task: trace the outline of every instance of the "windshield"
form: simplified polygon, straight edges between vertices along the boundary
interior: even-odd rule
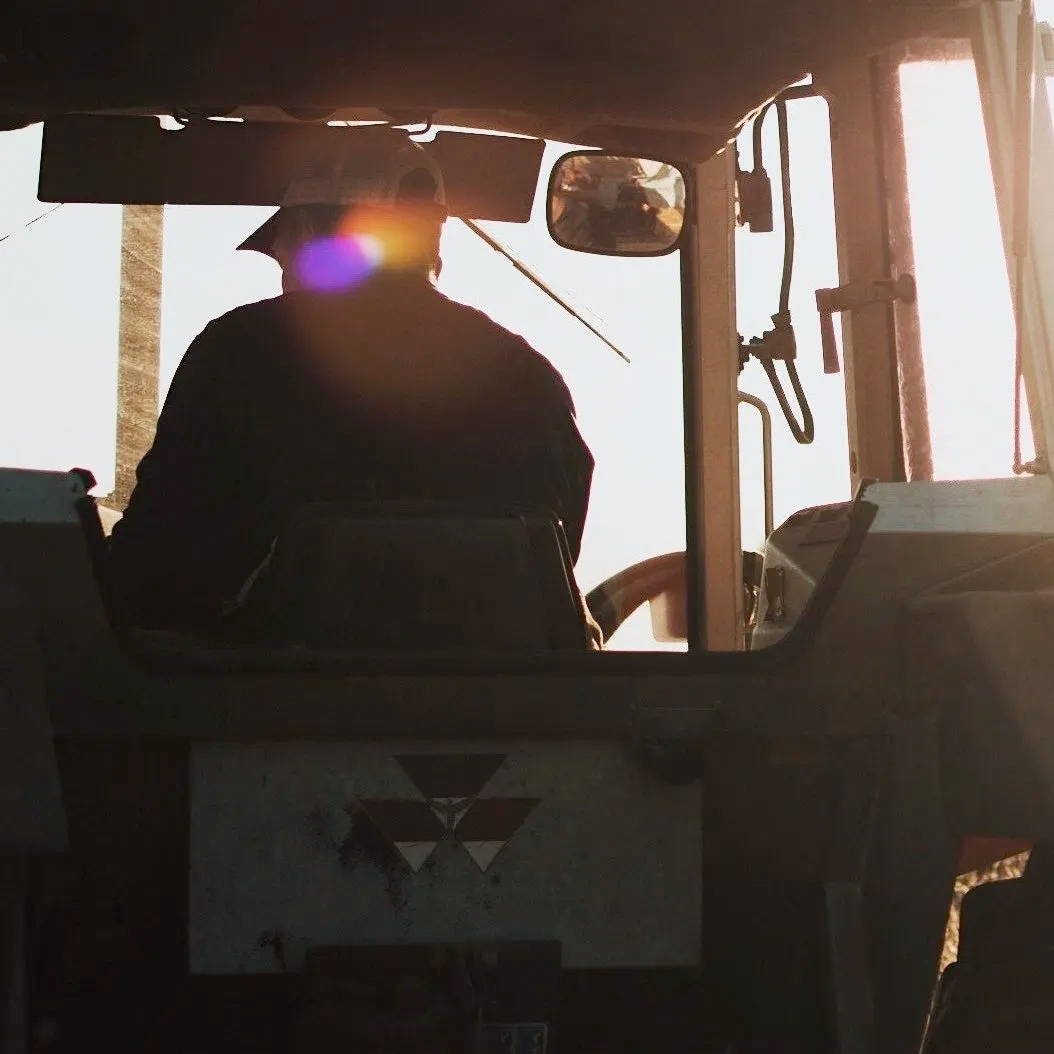
[[[624,360],[457,219],[446,223],[439,287],[447,296],[475,307],[523,337],[561,372],[575,400],[580,429],[595,456],[596,466],[577,579],[584,592],[623,568],[660,553],[685,550],[684,461],[679,253],[655,259],[613,259],[573,252],[555,245],[546,231],[543,200],[546,176],[566,146],[549,143],[542,165],[542,186],[530,224],[481,224],[488,233],[546,281],[631,361]],[[0,392],[0,461],[7,466],[65,470],[75,466],[92,469],[102,498],[113,490],[121,302],[122,208],[115,205],[46,205],[35,199],[41,132],[39,126],[0,134],[0,268],[7,306],[0,323],[6,381]],[[273,209],[246,207],[167,206],[164,211],[160,317],[160,400],[189,342],[212,319],[241,304],[279,294],[278,265],[258,254],[234,249]],[[628,620],[611,643],[615,648],[661,648],[652,638],[646,606]],[[136,339],[126,320],[123,340]]]

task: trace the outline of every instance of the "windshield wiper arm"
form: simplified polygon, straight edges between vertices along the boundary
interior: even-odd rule
[[[60,202],[50,207],[21,225],[0,236],[0,243],[4,242],[24,230],[62,208],[65,202]]]
[[[584,326],[627,363],[631,361],[627,355],[560,296],[538,275],[519,259],[508,249],[490,235],[471,219],[461,219],[465,226],[480,238],[491,248],[503,256],[522,274],[556,303]]]

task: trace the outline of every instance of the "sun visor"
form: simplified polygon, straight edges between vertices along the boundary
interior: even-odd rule
[[[342,137],[352,141],[360,128],[287,123],[200,121],[174,131],[165,130],[154,117],[84,116],[54,118],[44,123],[38,192],[40,201],[140,204],[278,205],[299,159]],[[524,223],[529,220],[535,195],[544,145],[541,140],[440,130],[427,148],[442,168],[450,214],[456,217]]]

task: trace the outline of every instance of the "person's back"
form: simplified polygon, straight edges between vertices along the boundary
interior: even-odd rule
[[[208,625],[263,557],[285,518],[299,505],[321,500],[489,500],[536,503],[551,509],[563,520],[573,556],[578,557],[593,461],[575,426],[570,395],[556,371],[525,343],[473,310],[451,302],[422,280],[378,279],[355,293],[336,296],[302,291],[239,308],[211,324],[191,347],[172,385],[154,447],[141,464],[137,489],[112,538],[110,572],[115,608],[124,620],[151,626]]]
[[[422,268],[383,269],[370,278],[323,291],[292,279],[302,238],[294,238],[286,260],[277,228],[268,234],[286,276],[284,296],[239,308],[210,324],[189,348],[170,389],[153,447],[140,465],[136,490],[111,539],[110,599],[119,620],[150,627],[210,627],[266,553],[286,517],[298,506],[315,501],[483,500],[544,505],[563,519],[573,557],[577,558],[594,462],[575,425],[572,399],[556,370],[524,342],[478,312],[443,298]]]

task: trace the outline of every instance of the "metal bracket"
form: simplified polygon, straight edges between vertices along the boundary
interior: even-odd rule
[[[833,324],[833,313],[847,311],[868,304],[901,300],[908,303],[915,302],[917,294],[914,275],[904,274],[892,279],[883,279],[870,282],[853,283],[833,288],[818,289],[815,293],[817,309],[820,317],[824,370],[826,374],[840,373],[840,368]]]

